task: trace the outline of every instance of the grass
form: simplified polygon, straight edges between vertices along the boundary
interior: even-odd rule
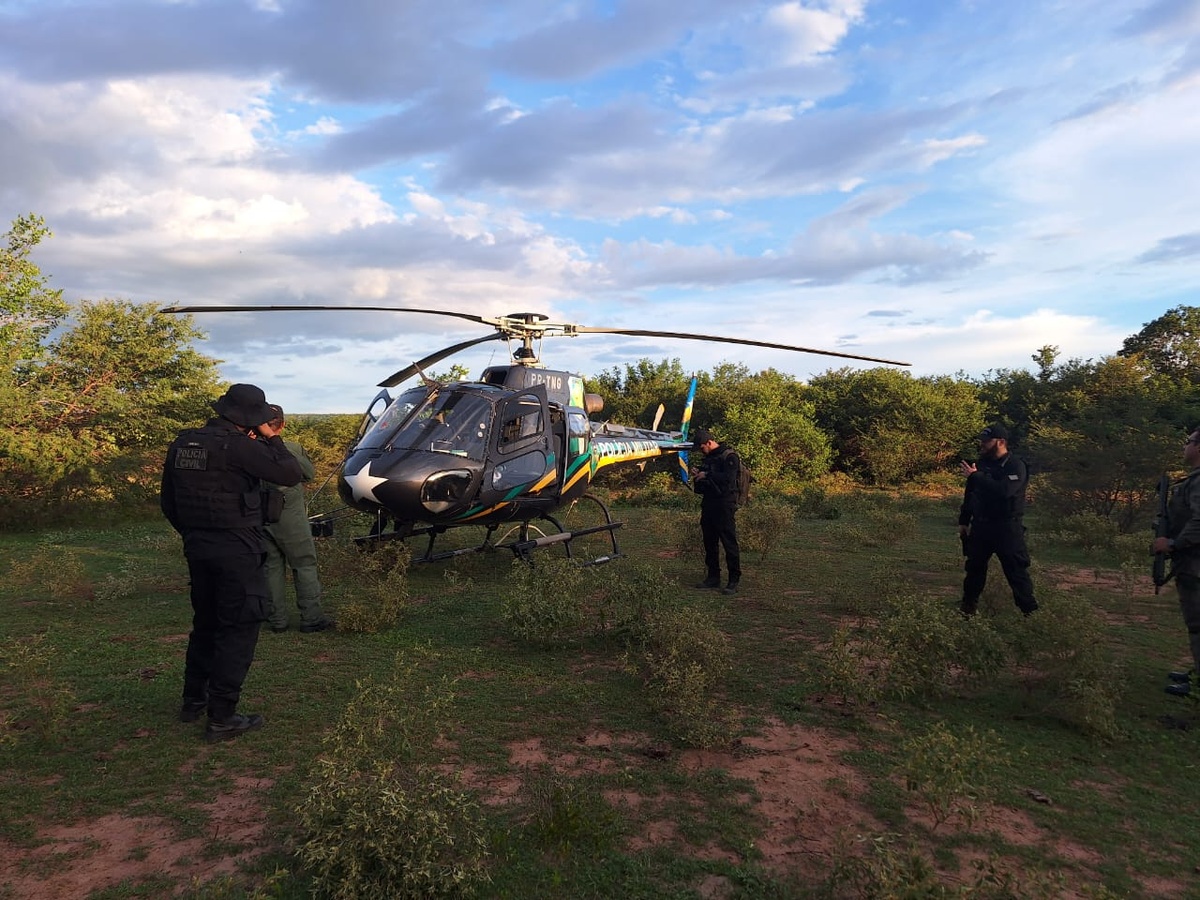
[[[0,898],[28,896],[29,879],[102,854],[121,824],[153,823],[159,838],[132,841],[123,878],[96,881],[91,897],[308,897],[315,877],[295,855],[303,839],[296,812],[343,716],[368,683],[390,685],[400,709],[414,711],[438,697],[437,738],[410,741],[411,715],[384,721],[373,754],[455,775],[479,812],[489,880],[475,891],[485,897],[886,897],[901,884],[918,896],[1195,896],[1200,888],[1189,836],[1200,791],[1193,777],[1199,731],[1195,705],[1162,694],[1164,671],[1186,665],[1186,641],[1172,590],[1155,597],[1146,576],[1130,592],[1119,588],[1120,562],[1056,539],[1041,541],[1036,517],[1028,522],[1043,606],[1080,597],[1105,623],[1100,639],[1113,664],[1115,730],[1104,736],[1081,726],[1034,672],[1007,672],[982,684],[960,681],[904,699],[856,690],[872,673],[868,659],[831,687],[829,647],[838,627],[870,628],[885,612],[882,599],[904,590],[937,609],[954,609],[961,577],[952,499],[865,493],[835,498],[837,518],[796,518],[747,560],[742,593],[733,598],[689,588],[703,574],[699,554],[678,548],[695,511],[618,507],[622,560],[589,571],[589,598],[654,567],[657,592],[716,623],[730,642],[734,664],[719,686],[720,707],[736,718],[736,743],[700,751],[686,746],[636,663],[636,632],[576,628],[556,641],[525,641],[504,625],[504,603],[513,583],[510,559],[479,554],[408,569],[397,624],[371,633],[263,634],[240,708],[267,715],[267,728],[228,744],[209,746],[176,718],[189,618],[184,565],[175,535],[161,522],[0,536]],[[1009,642],[1029,639],[994,564],[980,618]],[[364,589],[350,555],[326,545],[328,608],[333,613]],[[808,740],[784,754],[761,744],[771,728]],[[970,766],[987,759],[988,789],[972,795]],[[808,793],[789,797],[784,782],[814,776]],[[1059,585],[1084,567],[1114,579],[1076,578],[1069,590]],[[838,803],[833,823],[811,834],[805,830]],[[987,735],[987,753],[969,749],[968,735]],[[249,797],[254,801],[235,816],[221,804]],[[943,793],[909,791],[913,784],[937,782]],[[163,843],[179,852],[165,863],[154,848]]]

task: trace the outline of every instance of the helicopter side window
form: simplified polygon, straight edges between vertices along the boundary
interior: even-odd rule
[[[588,447],[589,421],[585,414],[571,412],[568,416],[568,451],[572,457],[578,456]]]
[[[543,432],[543,406],[537,395],[523,395],[505,406],[502,420],[499,425],[498,449],[502,452],[510,452],[527,439],[541,436]]]
[[[492,487],[496,490],[506,490],[535,480],[545,474],[547,466],[547,455],[539,449],[508,460],[496,466],[492,474]]]

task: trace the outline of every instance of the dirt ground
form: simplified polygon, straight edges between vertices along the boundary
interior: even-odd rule
[[[237,778],[235,790],[200,808],[212,830],[204,837],[179,838],[169,821],[112,814],[99,819],[40,829],[32,851],[0,840],[0,897],[26,900],[77,900],[93,891],[164,877],[174,882],[178,892],[224,877],[236,878],[242,866],[269,850],[264,796],[273,784],[268,778]],[[717,769],[749,785],[743,799],[763,827],[756,846],[765,867],[776,873],[794,875],[811,883],[826,878],[837,856],[847,853],[857,835],[877,835],[888,830],[871,816],[862,800],[867,781],[843,756],[857,747],[853,740],[813,727],[768,721],[757,736],[745,738],[731,752],[682,751],[674,761],[690,774]],[[514,773],[500,778],[468,766],[448,765],[489,804],[502,805],[516,800],[526,775],[547,769],[569,776],[646,765],[673,754],[670,748],[657,748],[646,735],[613,735],[598,731],[578,736],[576,752],[551,753],[536,736],[508,746]],[[971,828],[1011,847],[1047,846],[1083,883],[1102,861],[1096,852],[1044,831],[1022,811],[992,807]],[[742,861],[727,848],[686,846],[677,821],[655,814],[663,799],[613,790],[604,796],[615,808],[635,808],[644,827],[627,845],[630,852],[667,843],[696,858]],[[1110,589],[1119,589],[1117,576],[1084,569],[1055,569],[1051,575],[1062,589],[1111,581]],[[1164,898],[1187,897],[1187,884],[1169,879],[1147,878],[1142,881],[1147,895]],[[986,862],[981,853],[961,852],[958,871],[942,873],[950,880],[969,881],[975,864]],[[702,897],[718,899],[731,895],[734,886],[718,875],[697,886]],[[933,827],[926,813],[915,806],[905,811],[911,821]],[[223,852],[215,859],[210,850],[219,841]],[[1082,897],[1082,893],[1066,892],[1063,898]],[[443,748],[452,761],[453,745]]]
[[[223,877],[236,877],[240,867],[269,849],[263,796],[272,784],[268,779],[241,778],[235,789],[202,808],[212,828],[207,836],[180,839],[167,821],[111,814],[100,819],[40,830],[40,845],[31,851],[0,842],[0,894],[6,886],[11,896],[33,900],[76,900],[94,891],[166,876],[180,891]],[[744,739],[733,752],[683,751],[673,761],[690,774],[718,768],[749,785],[742,799],[761,822],[762,830],[756,848],[768,870],[796,875],[811,883],[823,879],[856,835],[878,834],[887,830],[868,811],[861,799],[867,787],[864,777],[842,758],[855,742],[816,728],[771,721],[754,737]],[[469,767],[455,769],[490,804],[509,804],[519,793],[524,775],[548,769],[567,776],[653,763],[657,755],[645,735],[612,735],[598,731],[579,736],[577,752],[550,754],[536,737],[509,746],[514,775],[490,778]],[[672,844],[679,852],[703,859],[741,860],[729,848],[686,845],[677,821],[656,814],[663,798],[647,798],[631,792],[611,791],[604,798],[616,808],[633,807],[644,827],[628,842],[631,853],[652,845]],[[1102,862],[1093,851],[1044,832],[1024,812],[992,808],[974,827],[1013,846],[1047,845],[1075,871],[1087,871]],[[733,885],[718,875],[697,886],[701,896],[716,899],[732,895]],[[1184,897],[1183,885],[1158,881],[1145,887],[1154,897]],[[964,852],[958,873],[947,873],[949,878],[967,880],[977,859]],[[220,841],[226,852],[216,860],[206,852],[213,841]],[[907,811],[914,821],[921,822],[922,811],[915,808]]]

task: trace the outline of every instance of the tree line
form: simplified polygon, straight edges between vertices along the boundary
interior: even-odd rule
[[[699,375],[695,422],[737,447],[761,485],[784,492],[832,475],[875,486],[898,486],[944,478],[975,453],[974,437],[989,421],[1003,420],[1013,432],[1012,446],[1032,464],[1041,501],[1057,513],[1086,512],[1110,520],[1123,531],[1136,527],[1160,473],[1179,465],[1181,437],[1200,420],[1200,307],[1178,306],[1148,323],[1111,355],[1097,360],[1061,359],[1057,347],[1044,346],[1032,354],[1033,369],[997,369],[975,378],[963,374],[916,377],[894,368],[831,369],[805,382],[773,369],[752,372],[743,364],[725,363]],[[157,306],[107,298],[69,306],[29,255],[50,233],[41,217],[30,214],[14,220],[0,248],[0,348],[7,363],[0,370],[0,524],[11,526],[147,511],[156,501],[162,453],[178,430],[204,422],[224,386],[215,360],[194,349],[204,335],[189,318],[164,315]],[[605,396],[604,418],[648,427],[660,402],[680,415],[691,375],[676,360],[641,360],[588,377],[588,389]],[[331,472],[341,458],[359,415],[294,418],[292,432]]]

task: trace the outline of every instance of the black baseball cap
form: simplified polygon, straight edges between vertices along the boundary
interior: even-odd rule
[[[979,441],[984,441],[994,439],[1002,439],[1007,441],[1009,438],[1009,433],[1006,427],[999,423],[994,423],[983,430],[979,436]]]

